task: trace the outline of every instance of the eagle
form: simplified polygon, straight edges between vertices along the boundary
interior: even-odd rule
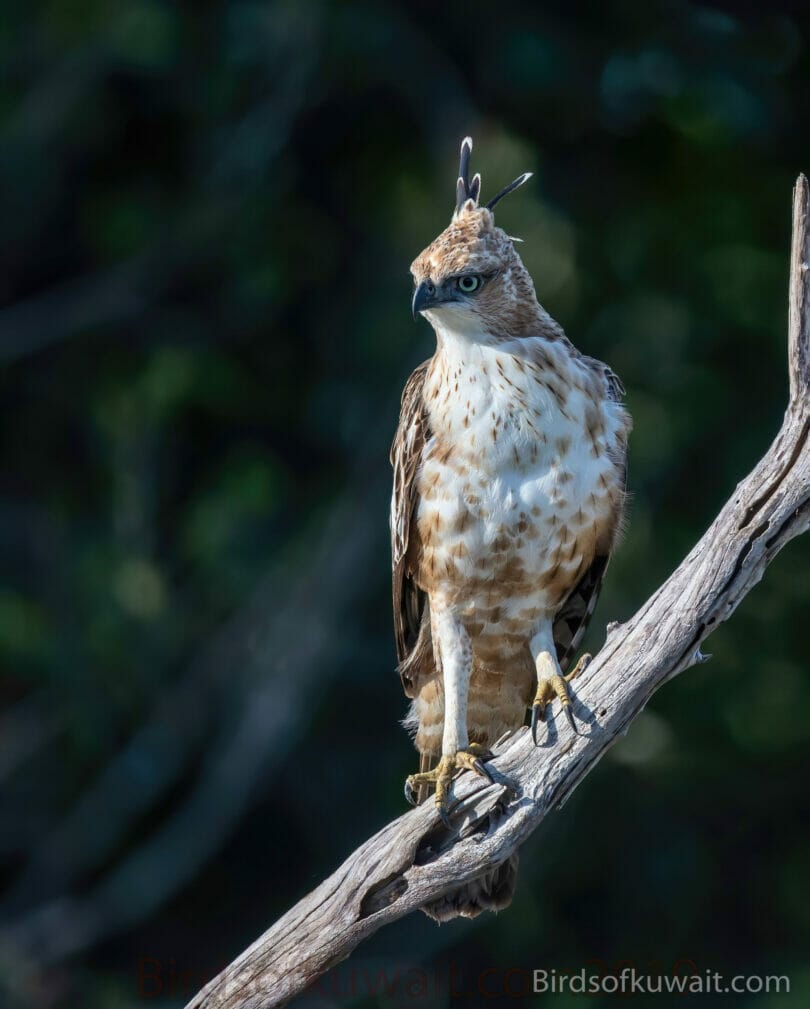
[[[404,790],[409,801],[423,801],[433,790],[440,815],[448,826],[452,779],[466,768],[489,777],[486,762],[497,739],[525,724],[529,712],[535,744],[548,705],[557,698],[576,732],[568,686],[589,656],[568,671],[595,606],[605,571],[622,527],[625,502],[627,444],[631,426],[620,381],[607,365],[579,352],[538,301],[532,279],[516,251],[515,240],[494,224],[495,204],[531,178],[526,172],[482,205],[480,174],[470,177],[472,139],[462,140],[454,213],[448,227],[412,262],[414,319],[422,315],[436,332],[436,353],[416,369],[405,384],[391,458],[394,479],[390,514],[394,621],[400,679],[411,704],[406,722],[420,756],[420,771],[408,777]],[[509,906],[516,882],[517,855],[424,910],[439,921]]]

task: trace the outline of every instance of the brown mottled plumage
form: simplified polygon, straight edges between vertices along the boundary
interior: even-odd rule
[[[629,416],[621,404],[622,386],[607,366],[578,352],[540,304],[511,238],[495,225],[491,206],[479,206],[480,176],[469,181],[470,140],[463,142],[455,212],[451,225],[414,260],[414,314],[423,313],[437,333],[437,352],[411,375],[403,394],[400,420],[391,455],[395,478],[391,514],[395,632],[403,686],[413,705],[406,723],[414,732],[422,773],[409,778],[410,787],[424,796],[426,787],[435,784],[437,804],[445,817],[450,778],[462,767],[484,771],[485,752],[505,731],[521,726],[534,699],[535,721],[553,695],[570,704],[562,677],[585,631],[622,521]],[[427,911],[439,919],[507,906],[515,884],[515,857],[485,877],[441,899]]]

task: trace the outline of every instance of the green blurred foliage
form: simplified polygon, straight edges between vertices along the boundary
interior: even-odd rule
[[[88,791],[122,760],[130,776],[115,805],[139,804],[124,836],[74,876],[66,892],[83,896],[110,877],[123,907],[157,877],[163,897],[9,993],[19,1006],[175,1007],[372,831],[402,810],[401,783],[415,759],[404,730],[390,625],[386,520],[387,448],[408,370],[431,352],[431,332],[409,319],[409,262],[446,223],[451,209],[458,139],[472,132],[486,193],[528,168],[536,178],[499,211],[499,223],[518,237],[542,301],[582,350],[608,361],[624,380],[633,417],[630,530],[612,566],[588,644],[598,649],[608,620],[626,618],[676,565],[775,434],[786,399],[785,341],[791,183],[808,165],[810,21],[800,4],[696,5],[679,0],[613,0],[605,4],[292,2],[175,5],[153,1],[7,3],[0,28],[0,335],[2,431],[0,654],[5,722],[0,843],[7,923],[59,897],[60,859],[27,862],[43,837],[59,844]],[[579,968],[592,959],[666,968],[681,957],[726,973],[790,973],[792,996],[736,998],[736,1006],[806,1005],[810,839],[805,770],[810,733],[806,646],[810,545],[795,541],[708,646],[715,658],[665,688],[621,743],[523,852],[518,899],[507,914],[437,930],[422,917],[401,922],[369,942],[306,1005],[515,1005],[514,997],[454,996],[446,984],[451,963],[467,989],[484,970]],[[168,864],[127,862],[191,795],[212,743],[238,712],[241,661],[218,652],[225,681],[218,694],[204,678],[176,726],[177,739],[200,729],[182,764],[149,760],[137,734],[227,621],[244,611],[270,571],[315,570],[299,618],[304,637],[321,627],[317,542],[333,511],[349,502],[377,545],[352,578],[350,611],[322,656],[322,685],[298,703],[280,692],[277,706],[293,725],[273,761],[258,762],[244,810],[189,877],[173,885]],[[348,972],[421,968],[445,979],[421,1001],[346,989]],[[139,993],[138,964],[149,956],[192,977]],[[214,820],[231,782],[203,797]],[[598,998],[559,998],[556,1005],[604,1005]],[[140,801],[164,775],[161,801]],[[260,670],[278,658],[256,646]]]

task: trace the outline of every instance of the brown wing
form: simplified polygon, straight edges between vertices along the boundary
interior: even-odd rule
[[[415,576],[419,555],[418,533],[414,519],[418,502],[416,477],[424,446],[430,435],[423,399],[423,386],[430,361],[426,361],[415,370],[408,380],[403,391],[399,423],[391,449],[390,458],[394,473],[390,520],[392,551],[392,580],[394,625],[400,676],[406,696],[414,697],[423,675],[434,673],[434,666],[427,595],[416,585]]]
[[[623,524],[627,468],[626,437],[630,429],[630,419],[628,414],[625,437],[620,446],[621,457],[615,459],[622,491],[618,498],[611,535],[602,548],[598,547],[592,564],[563,603],[555,617],[553,634],[558,660],[563,671],[567,669],[583,638],[597,603],[604,575]],[[606,364],[591,358],[582,358],[601,375],[607,397],[616,402],[621,403],[625,391],[619,379]]]
[[[561,669],[565,672],[577,650],[587,628],[596,605],[609,559],[609,555],[597,555],[588,570],[566,599],[555,617],[553,625],[553,637]]]

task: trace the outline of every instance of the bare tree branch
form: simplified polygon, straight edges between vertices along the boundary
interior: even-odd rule
[[[377,930],[496,866],[514,852],[552,809],[560,805],[615,740],[623,734],[661,684],[704,658],[699,646],[715,627],[728,618],[783,546],[810,526],[810,359],[808,182],[800,175],[794,193],[789,339],[790,401],[781,430],[764,458],[738,487],[704,536],[672,575],[626,624],[609,627],[607,643],[576,686],[576,713],[590,728],[584,735],[574,735],[564,722],[552,726],[546,746],[534,747],[525,728],[496,751],[497,784],[488,784],[466,773],[456,783],[455,831],[446,831],[430,803],[399,817],[355,851],[334,874],[296,905],[193,999],[187,1009],[267,1009],[285,1004]]]

